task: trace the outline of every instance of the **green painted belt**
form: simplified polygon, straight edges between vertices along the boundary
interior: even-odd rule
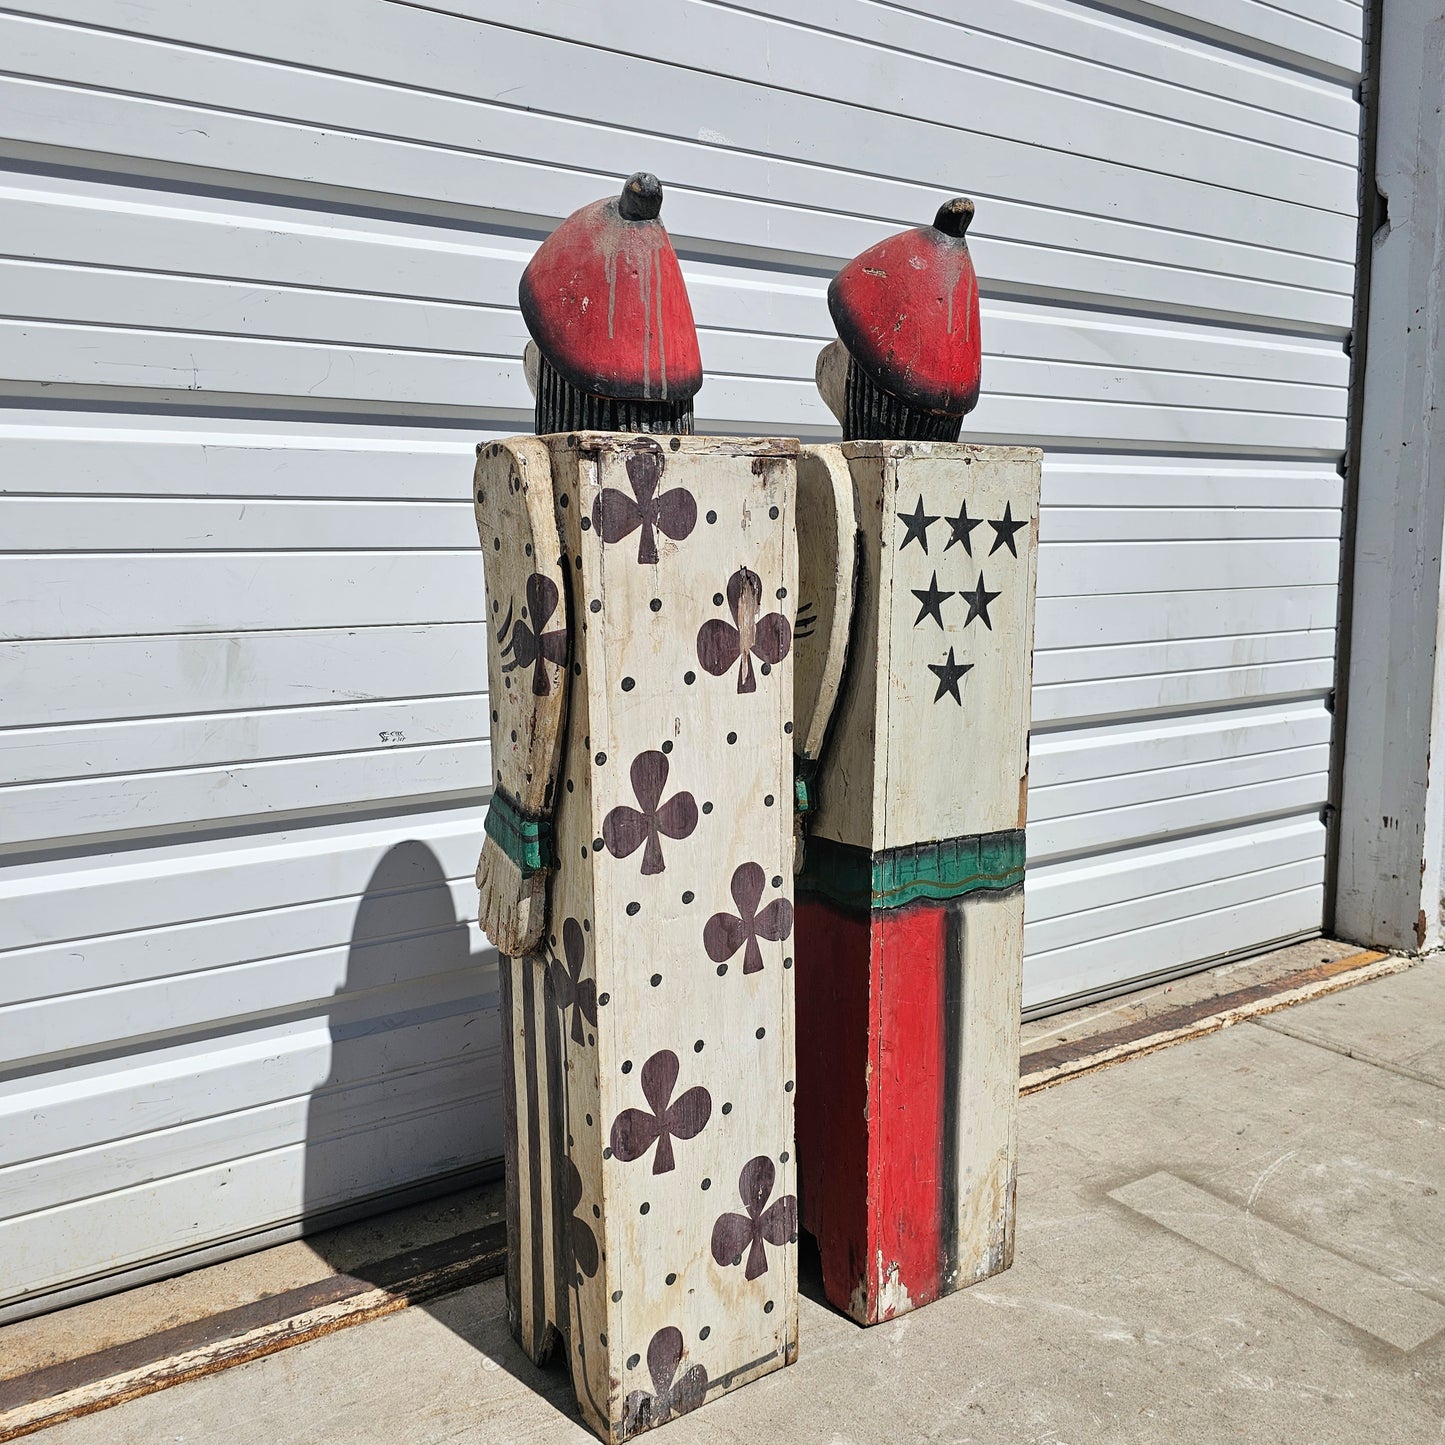
[[[498,787],[491,797],[485,823],[485,832],[520,870],[524,879],[555,866],[551,821],[525,811],[510,794]]]
[[[877,852],[813,836],[807,841],[804,866],[796,885],[798,894],[818,896],[846,910],[863,912],[893,909],[921,900],[945,901],[979,891],[1003,891],[1023,882],[1025,863],[1024,831],[1018,828]]]

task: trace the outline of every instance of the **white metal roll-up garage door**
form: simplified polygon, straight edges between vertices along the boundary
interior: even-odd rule
[[[1030,850],[1027,1000],[1033,1006],[1317,928],[1321,916],[1325,797],[1355,220],[1361,8],[1350,0],[1124,0],[1107,10],[1072,1],[636,0],[584,7],[558,0],[253,0],[246,5],[40,0],[0,16],[0,400],[0,742],[0,1048],[0,1302],[29,1299],[471,1169],[499,1154],[493,960],[469,922],[487,768],[481,573],[467,499],[472,444],[529,426],[515,283],[540,235],[636,167],[660,173],[703,337],[700,429],[831,435],[809,376],[829,327],[823,291],[838,263],[961,190],[979,201],[974,250],[985,293],[986,390],[969,435],[1046,445]]]

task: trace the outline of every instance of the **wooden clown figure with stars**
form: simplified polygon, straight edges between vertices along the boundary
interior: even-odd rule
[[[519,288],[538,434],[479,446],[474,499],[486,570],[493,789],[479,874],[481,926],[500,952],[509,1249],[507,1291],[511,1330],[534,1361],[564,1353],[584,1419],[606,1441],[620,1441],[794,1360],[797,1345],[794,982],[793,658],[796,617],[798,443],[692,436],[693,398],[703,381],[696,330],[681,270],[659,215],[663,193],[654,176],[635,174],[617,196],[577,210],[540,245]],[[822,649],[814,674],[832,677],[842,665]]]
[[[1040,455],[1035,448],[959,445],[960,424],[980,393],[979,289],[965,238],[974,204],[961,198],[941,206],[934,222],[881,241],[842,269],[827,294],[839,337],[818,358],[819,389],[845,429],[842,447],[805,448],[803,467],[822,464],[849,474],[856,499],[859,543],[856,575],[841,570],[823,529],[800,531],[800,615],[852,613],[851,636],[831,727],[820,740],[815,724],[797,765],[808,832],[795,919],[798,1024],[798,1141],[802,1224],[819,1239],[827,1297],[865,1325],[887,1319],[1008,1267],[1013,1243],[1026,790]],[[822,627],[798,639],[797,676],[803,680],[825,667],[813,653],[829,645]],[[799,718],[811,715],[812,697],[800,697]],[[852,603],[833,600],[852,582]]]

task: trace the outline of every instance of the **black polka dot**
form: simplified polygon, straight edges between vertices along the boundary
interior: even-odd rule
[[[566,509],[570,506],[570,498],[564,492],[559,499],[559,504],[561,508]],[[569,442],[575,444],[575,438],[569,438]]]
[[[675,1284],[677,1277],[676,1273],[670,1272],[665,1278],[665,1284],[669,1286]]]
[[[737,735],[735,731],[730,731],[727,735],[726,740],[729,745],[734,745],[737,740]]]
[[[494,537],[494,551],[500,551],[500,537]]]
[[[706,521],[710,524],[715,524],[717,520],[717,514],[714,510],[709,510],[706,515]]]
[[[793,965],[793,958],[790,956],[786,956],[783,961],[783,965],[785,969],[791,969]]]
[[[604,1332],[599,1335],[600,1342],[603,1347],[607,1347],[607,1336]]]
[[[569,793],[574,792],[574,780],[568,779],[566,783],[566,788]]]
[[[785,734],[791,734],[793,730],[793,725],[791,721],[784,724],[784,730]]]
[[[760,673],[765,676],[770,675],[771,671],[771,664],[765,661],[760,666]]]
[[[594,851],[600,852],[604,847],[604,839],[600,837],[594,839],[592,844]]]
[[[602,992],[598,997],[598,1004],[605,1007],[610,1001],[610,994],[606,992]]]
[[[588,856],[589,850],[585,845],[581,847],[580,852],[581,857],[585,860]]]
[[[605,752],[598,752],[595,756],[594,760],[596,765],[600,767],[606,764],[607,756]]]
[[[581,527],[583,531],[587,531],[591,530],[591,519],[585,515],[581,519]]]
[[[779,515],[779,509],[775,505],[769,508],[769,518],[773,520],[777,519]]]
[[[636,1368],[640,1362],[640,1356],[635,1353],[627,1358],[626,1367],[630,1370]]]
[[[684,674],[684,681],[686,685],[690,686],[694,684],[696,680],[696,673],[689,671]]]
[[[600,599],[593,599],[589,604],[589,609],[593,614],[600,613],[602,606]]]
[[[787,588],[780,586],[776,591],[775,595],[778,600],[784,599],[787,595]]]
[[[699,1340],[706,1340],[710,1334],[710,1327],[704,1325],[699,1332]]]
[[[771,881],[771,886],[776,889],[782,887],[783,880],[781,875],[774,875]]]
[[[673,749],[673,744],[671,740],[665,740],[661,746],[661,751],[665,754],[670,754]]]
[[[722,1114],[727,1115],[731,1113],[733,1107],[730,1102],[725,1102],[723,1105],[721,1110]]]
[[[494,614],[498,612],[500,607],[499,601],[494,600],[492,604],[492,609]]]
[[[767,1030],[763,1027],[759,1027],[755,1033],[755,1037],[759,1040],[764,1039]]]
[[[614,1303],[620,1302],[622,1295],[622,1290],[615,1290],[612,1294],[611,1298]]]
[[[650,1202],[644,1201],[640,1206],[640,1214],[645,1215],[649,1213],[650,1209]]]
[[[711,1179],[705,1177],[701,1182],[701,1187],[703,1191],[709,1190],[711,1186]]]
[[[713,597],[713,606],[721,606],[724,600],[722,593],[715,593]]]
[[[604,1147],[603,1152],[603,1159],[611,1159],[613,1156],[612,1151],[610,1147]]]
[[[716,973],[720,977],[725,975],[728,971],[728,965],[725,963],[721,963],[717,965]]]
[[[631,1060],[625,1060],[621,1066],[621,1072],[625,1075],[631,1072],[633,1065]]]
[[[764,796],[763,802],[765,807],[773,807],[775,800],[774,795],[768,794]]]
[[[701,1052],[704,1047],[704,1040],[696,1040],[693,1046],[695,1052]]]
[[[511,742],[516,743],[517,739],[517,733],[515,729],[513,729],[510,734],[510,738]]]
[[[680,438],[676,436],[671,438],[669,445],[670,449],[675,452],[679,450],[681,446]]]
[[[632,901],[627,904],[626,911],[627,916],[632,917],[636,916],[640,911],[640,903],[636,901]]]
[[[709,801],[705,801],[702,806],[701,810],[703,814],[710,814],[713,810],[713,804]]]
[[[531,557],[533,554],[532,544],[528,543],[524,547],[524,552],[527,557]]]
[[[633,690],[635,686],[635,681],[631,676],[625,677],[621,680],[621,689],[625,692],[629,692]]]
[[[691,890],[685,890],[681,896],[681,900],[684,905],[687,905],[694,901],[695,895]]]
[[[585,1115],[585,1121],[589,1127],[593,1124],[593,1116],[589,1113]]]
[[[784,1151],[779,1155],[780,1162],[786,1163],[789,1162],[790,1156],[789,1151]]]
[[[794,1090],[794,1080],[788,1080],[785,1084],[785,1092],[791,1092]]]
[[[655,988],[659,986],[662,980],[662,976],[658,973],[654,973],[651,977],[650,982],[651,986]]]
[[[595,1204],[592,1207],[594,1218],[600,1218],[600,1207]]]
[[[649,604],[650,610],[655,613],[660,612],[662,606],[662,602],[660,598],[652,598]]]
[[[774,1308],[774,1303],[771,1299],[765,1303],[764,1310],[765,1313],[771,1313]]]

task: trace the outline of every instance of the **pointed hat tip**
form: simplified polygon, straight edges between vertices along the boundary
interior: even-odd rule
[[[975,214],[975,207],[973,201],[965,197],[956,197],[947,201],[939,208],[933,223],[934,227],[945,234],[954,237],[964,236]]]
[[[663,190],[660,182],[656,176],[647,172],[638,172],[629,177],[622,190],[619,203],[619,212],[624,219],[631,221],[646,221],[656,219],[660,213],[663,197]]]

